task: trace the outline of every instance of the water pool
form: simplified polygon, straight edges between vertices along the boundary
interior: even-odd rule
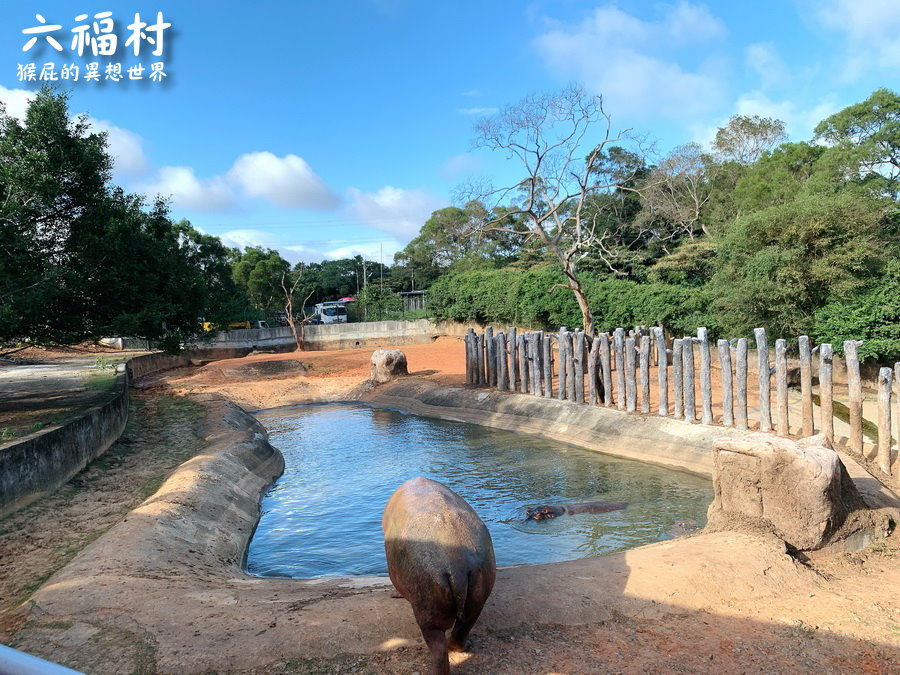
[[[247,552],[246,570],[253,575],[295,578],[386,574],[381,524],[382,510],[393,491],[407,479],[421,475],[440,481],[461,495],[476,510],[491,532],[498,566],[559,561],[611,552],[670,538],[669,530],[679,522],[705,523],[706,510],[713,497],[711,482],[695,475],[633,461],[622,460],[554,441],[473,425],[432,419],[357,403],[332,403],[288,407],[258,412],[256,416],[269,431],[271,443],[285,455],[286,471],[262,498],[262,516]],[[540,521],[524,520],[525,508],[537,504],[598,500],[629,503],[625,510],[596,514],[581,514]]]

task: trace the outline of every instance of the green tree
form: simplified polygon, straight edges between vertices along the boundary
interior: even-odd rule
[[[27,337],[35,341],[67,341],[79,338],[79,316],[83,311],[82,294],[79,290],[83,270],[71,246],[75,237],[102,229],[102,223],[97,217],[98,203],[106,192],[112,163],[105,149],[105,134],[90,133],[85,117],[70,120],[66,95],[41,89],[29,104],[24,123],[8,116],[0,105],[0,304],[0,337],[7,339]]]
[[[732,161],[742,165],[749,165],[758,160],[763,152],[776,146],[787,139],[784,124],[781,120],[767,117],[736,115],[731,117],[728,123],[717,131],[712,147],[724,163]]]
[[[872,358],[892,362],[900,359],[900,259],[894,258],[888,262],[883,273],[870,280],[865,290],[856,295],[829,303],[815,313],[815,334],[817,341],[833,343],[840,354],[844,340],[863,340],[859,352],[860,358]]]
[[[866,100],[848,107],[822,121],[815,129],[816,139],[824,141],[832,146],[834,152],[845,159],[843,163],[848,181],[862,183],[875,194],[897,199],[900,188],[900,95],[886,88],[877,90]]]
[[[233,277],[238,286],[243,290],[253,307],[267,314],[281,310],[284,293],[282,286],[285,276],[291,269],[290,265],[277,251],[260,247],[247,247],[233,264],[232,271]]]
[[[718,269],[711,283],[717,297],[714,306],[725,328],[732,334],[747,334],[756,326],[765,326],[779,335],[792,336],[812,332],[814,312],[835,299],[852,297],[883,264],[886,242],[881,238],[885,212],[875,204],[850,193],[827,196],[804,196],[787,203],[750,213],[735,220],[723,234],[718,251]]]

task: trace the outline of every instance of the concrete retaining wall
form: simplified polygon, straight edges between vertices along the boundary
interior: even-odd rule
[[[81,417],[65,424],[47,429],[0,451],[0,518],[59,488],[80,471],[92,460],[105,452],[121,435],[128,418],[128,376],[122,373],[117,378],[114,390],[107,402],[90,409]]]
[[[304,341],[306,350],[321,350],[426,343],[443,334],[438,325],[426,319],[410,321],[389,321],[318,325],[307,325],[304,329]],[[245,329],[217,332],[211,340],[194,344],[195,349],[214,348],[275,349],[292,347],[295,343],[289,326],[265,329]]]
[[[617,456],[684,470],[709,477],[713,476],[712,448],[714,439],[740,437],[745,433],[733,429],[694,424],[668,418],[633,414],[611,409],[503,392],[459,387],[449,387],[417,379],[402,379],[376,389],[364,397],[367,402],[435,418],[472,423],[540,436]]]
[[[128,418],[129,400],[128,389],[131,381],[152,373],[188,365],[195,359],[210,360],[243,356],[249,349],[229,349],[204,350],[176,355],[155,353],[134,357],[127,362],[124,373],[119,375],[108,400],[90,409],[79,418],[59,426],[50,427],[0,450],[0,519],[5,516],[58,489],[88,465],[92,460],[101,455],[116,441],[124,430]]]

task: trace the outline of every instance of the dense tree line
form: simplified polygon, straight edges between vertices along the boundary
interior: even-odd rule
[[[67,343],[109,335],[131,335],[166,341],[173,346],[199,331],[198,319],[217,324],[295,314],[301,320],[316,302],[357,297],[353,313],[359,320],[403,317],[398,291],[429,289],[429,310],[436,318],[603,330],[619,325],[662,324],[680,334],[703,324],[720,337],[747,335],[758,325],[786,338],[806,333],[821,341],[865,340],[863,356],[900,359],[900,96],[886,88],[822,121],[808,142],[788,142],[780,120],[738,115],[719,131],[710,152],[691,142],[651,161],[639,144],[612,133],[602,103],[574,87],[555,97],[531,97],[477,127],[480,144],[509,151],[511,138],[525,148],[522,180],[511,186],[469,194],[462,205],[436,210],[390,266],[355,258],[292,265],[276,251],[257,247],[235,249],[171,216],[165,201],[148,202],[113,185],[105,136],[69,114],[66,96],[46,89],[36,94],[22,122],[0,112],[0,342]],[[583,157],[577,153],[599,131],[600,142]]]
[[[895,359],[900,357],[900,215],[897,199],[900,188],[900,95],[884,89],[820,122],[809,142],[787,143],[779,120],[737,115],[718,133],[712,153],[690,143],[649,165],[640,153],[621,146],[606,146],[586,159],[594,183],[581,185],[583,193],[556,207],[557,219],[544,225],[557,246],[577,254],[579,289],[576,293],[558,254],[534,244],[535,227],[521,226],[531,237],[508,256],[451,246],[433,256],[448,262],[430,288],[432,310],[438,318],[523,323],[548,329],[563,325],[602,329],[618,325],[663,324],[681,332],[705,324],[715,336],[747,336],[756,325],[788,338],[806,333],[821,341],[865,340],[863,356]],[[535,212],[552,207],[535,199],[533,192],[506,207],[506,219],[535,220]],[[544,176],[528,173],[524,183],[549,185]],[[589,326],[578,293],[583,294],[591,313]],[[527,121],[530,102],[512,119]],[[497,225],[488,218],[482,233]]]
[[[128,194],[111,184],[111,163],[104,134],[90,132],[85,118],[70,119],[66,96],[44,88],[33,99],[22,122],[0,111],[0,340],[7,344],[21,339],[37,343],[68,343],[110,335],[133,335],[174,342],[196,330],[197,316],[225,317],[232,312],[237,294],[229,262],[229,252],[217,238],[202,234],[183,221],[173,222],[163,201],[145,205],[143,198]]]

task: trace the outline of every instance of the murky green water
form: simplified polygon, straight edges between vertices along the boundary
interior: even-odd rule
[[[348,576],[386,573],[381,526],[382,510],[393,491],[407,479],[421,475],[443,482],[467,500],[491,531],[498,566],[567,560],[620,550],[668,538],[673,525],[686,520],[704,524],[706,509],[712,498],[712,483],[699,477],[638,462],[621,460],[556,442],[473,425],[443,421],[352,403],[288,407],[259,412],[256,417],[269,429],[271,442],[285,454],[286,471],[262,499],[263,516],[249,547],[246,570],[255,575],[299,578],[332,575]],[[629,503],[628,509],[600,514],[581,514],[540,521],[524,521],[524,508],[538,504],[597,500]]]

